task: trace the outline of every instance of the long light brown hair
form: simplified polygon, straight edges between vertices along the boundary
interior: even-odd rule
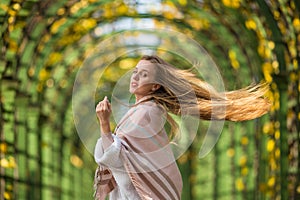
[[[146,55],[141,58],[141,60],[146,60],[152,63],[156,66],[156,76],[155,81],[162,86],[151,95],[152,99],[157,103],[161,105],[170,113],[177,115],[186,114],[199,117],[200,119],[209,120],[219,120],[240,121],[251,120],[260,117],[268,112],[270,108],[270,101],[264,97],[265,93],[268,91],[269,87],[267,83],[253,84],[244,88],[236,90],[223,92],[219,92],[209,84],[198,77],[190,70],[185,70],[176,68],[159,57],[155,55]],[[175,122],[168,115],[168,120],[171,124],[173,126]]]

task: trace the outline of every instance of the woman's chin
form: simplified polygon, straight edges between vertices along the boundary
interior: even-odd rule
[[[130,88],[129,91],[131,94],[134,94],[136,89]]]

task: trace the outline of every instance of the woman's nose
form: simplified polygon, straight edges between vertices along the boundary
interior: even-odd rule
[[[133,75],[133,79],[136,80],[138,80],[139,77],[137,73]]]

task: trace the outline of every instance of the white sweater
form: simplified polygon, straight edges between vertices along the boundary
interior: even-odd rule
[[[96,162],[110,168],[111,171],[117,183],[117,187],[109,194],[110,200],[140,200],[140,198],[130,179],[130,178],[124,167],[120,157],[121,145],[121,140],[117,136],[113,135],[113,141],[111,144],[106,138],[103,141],[102,138],[98,139],[95,147],[94,156]],[[105,142],[107,144],[102,144]]]

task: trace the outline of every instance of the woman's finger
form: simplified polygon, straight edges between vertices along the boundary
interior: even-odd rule
[[[103,109],[103,103],[99,102],[96,108],[97,111],[102,111]]]
[[[109,101],[107,97],[108,96],[105,96],[103,102],[104,100],[105,108],[106,109],[109,111],[111,110],[111,106]]]
[[[103,102],[103,106],[104,110],[108,110],[108,107],[107,102]]]
[[[96,109],[98,111],[103,111],[101,112],[105,111],[109,111],[110,113],[111,109],[111,105],[106,95],[103,100],[98,103]]]
[[[111,110],[111,104],[108,102],[107,105],[110,112]]]

